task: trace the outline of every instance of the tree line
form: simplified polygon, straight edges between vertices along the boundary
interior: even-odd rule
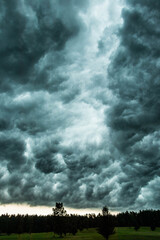
[[[149,227],[152,229],[150,230],[155,230],[156,227],[160,227],[160,210],[154,210],[150,209],[152,210],[141,210],[138,212],[130,211],[129,213],[128,211],[120,213],[116,216],[115,215],[115,220],[116,226],[123,227],[130,227],[134,226],[136,231],[140,226],[144,226]]]
[[[27,233],[34,233],[49,232],[53,232],[61,236],[67,234],[65,233],[70,233],[74,235],[76,234],[78,230],[82,231],[85,228],[93,228],[97,227],[96,218],[94,215],[90,214],[86,216],[72,215],[60,216],[62,217],[51,215],[44,216],[32,215],[10,215],[6,214],[0,216],[0,233],[7,233],[8,235],[12,233],[18,233],[16,234]]]
[[[84,229],[93,228],[97,228],[97,231],[101,234],[107,239],[109,235],[114,233],[114,229],[113,216],[109,212],[107,207],[103,208],[102,214],[97,215],[93,214],[80,215],[72,214],[69,215],[65,210],[62,203],[56,203],[56,207],[52,209],[54,214],[45,216],[31,215],[10,215],[6,214],[0,216],[0,233],[3,234],[5,233],[9,235],[13,233],[19,234],[26,233],[31,233],[52,232],[59,235],[61,237],[67,234],[71,234],[76,235],[77,231],[81,231]]]
[[[72,214],[69,215],[65,210],[62,203],[56,203],[56,205],[53,209],[53,214],[45,216],[31,215],[10,215],[6,214],[0,216],[0,234],[4,233],[8,234],[15,233],[19,234],[24,233],[31,233],[52,232],[59,235],[61,237],[66,235],[67,233],[75,235],[78,230],[81,231],[88,228],[97,228],[97,231],[101,234],[107,239],[109,235],[115,233],[115,227],[133,227],[134,225],[135,230],[138,230],[140,226],[147,226],[151,227],[151,230],[155,230],[156,227],[160,227],[160,210],[145,210],[137,212],[123,212],[116,215],[110,214],[106,205],[102,210],[102,214],[95,215],[95,214],[78,215]]]

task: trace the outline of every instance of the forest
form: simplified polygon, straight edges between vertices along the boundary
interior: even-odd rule
[[[0,216],[0,234],[5,234],[9,235],[13,233],[19,234],[24,233],[39,233],[52,232],[59,235],[59,237],[62,237],[69,233],[75,235],[78,231],[82,231],[83,229],[96,228],[98,233],[100,233],[106,240],[111,235],[115,233],[115,227],[134,227],[136,232],[141,227],[150,227],[150,230],[153,231],[158,227],[160,227],[160,210],[144,210],[137,212],[132,211],[130,212],[126,211],[115,215],[110,214],[108,209],[106,206],[102,208],[102,213],[97,215],[93,214],[79,215],[71,214],[69,215],[65,210],[62,203],[56,203],[56,205],[53,209],[53,214],[45,216],[31,215],[10,215],[6,214]]]

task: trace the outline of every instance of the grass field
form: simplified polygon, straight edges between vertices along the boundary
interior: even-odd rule
[[[136,232],[133,228],[129,228],[126,227],[122,228],[118,228],[117,227],[116,232],[114,235],[110,236],[109,240],[156,240],[160,240],[160,228],[158,228],[154,231],[152,231],[148,228],[144,227],[142,227],[137,231]],[[61,239],[57,236],[56,236],[52,233],[35,233],[31,234],[20,234],[22,235],[12,234],[8,236],[6,235],[0,235],[0,240],[53,240],[57,239],[55,240]],[[96,232],[96,229],[90,229],[86,230],[81,231],[83,232],[78,232],[75,236],[69,235],[62,239],[69,240],[104,240],[104,238]]]
[[[138,231],[135,231],[134,228],[122,227],[117,229],[116,230],[116,234],[110,236],[109,240],[150,240],[160,240],[160,228],[158,228],[154,231],[151,231],[150,228],[145,227],[141,227]]]

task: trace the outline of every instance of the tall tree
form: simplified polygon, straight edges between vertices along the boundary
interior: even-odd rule
[[[63,203],[60,202],[56,202],[56,207],[51,209],[53,210],[53,213],[54,218],[53,221],[53,229],[54,233],[58,234],[61,238],[63,234],[66,235],[67,229],[67,223],[66,219],[67,219],[66,217],[67,213],[63,206]]]
[[[63,203],[59,202],[56,202],[56,207],[51,209],[53,210],[53,215],[56,216],[66,216],[67,213],[63,206]]]
[[[114,228],[115,229],[114,221],[112,216],[109,212],[108,207],[104,206],[102,210],[102,216],[99,217],[99,224],[98,224],[99,226],[97,230],[98,230],[98,234],[99,233],[107,240],[108,240],[109,235],[114,234],[115,232]]]

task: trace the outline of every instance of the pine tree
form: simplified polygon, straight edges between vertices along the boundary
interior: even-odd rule
[[[114,227],[115,229],[113,218],[111,214],[110,214],[108,209],[105,205],[105,207],[103,207],[102,212],[102,216],[99,217],[99,226],[97,230],[98,230],[98,234],[99,233],[107,240],[108,240],[109,235],[114,234],[115,232]]]

